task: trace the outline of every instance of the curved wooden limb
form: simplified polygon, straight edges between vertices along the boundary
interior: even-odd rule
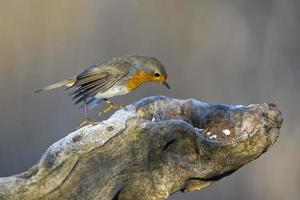
[[[107,120],[94,125],[88,125],[68,135],[48,148],[38,164],[22,174],[0,179],[0,199],[22,199],[26,200],[37,199],[103,199],[107,200],[116,199],[122,200],[131,199],[164,199],[178,191],[188,192],[202,189],[230,174],[247,163],[257,158],[269,148],[277,139],[282,121],[281,113],[274,104],[251,105],[247,106],[233,105],[232,106],[207,104],[192,99],[180,100],[160,96],[143,99],[118,111]]]

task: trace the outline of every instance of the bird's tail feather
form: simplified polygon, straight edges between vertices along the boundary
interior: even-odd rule
[[[60,82],[55,83],[41,89],[35,91],[35,93],[38,93],[44,91],[50,90],[61,87],[65,86],[70,87],[75,83],[75,78],[69,78],[71,79],[67,79]]]

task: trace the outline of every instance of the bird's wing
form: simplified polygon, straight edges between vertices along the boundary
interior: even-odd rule
[[[99,66],[93,66],[84,71],[76,77],[76,81],[72,87],[76,89],[69,94],[74,95],[73,98],[75,104],[79,104],[86,99],[95,95],[100,92],[104,92],[112,87],[116,82],[129,73],[131,65],[129,62],[123,61],[116,61],[108,63],[104,63]]]

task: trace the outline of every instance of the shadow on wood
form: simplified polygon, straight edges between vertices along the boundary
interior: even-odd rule
[[[216,105],[204,103],[192,99],[180,100],[162,96],[156,96],[143,99],[118,111],[107,120],[94,125],[88,125],[68,135],[48,148],[38,164],[22,174],[4,178],[0,178],[0,199],[22,200],[41,199],[109,199],[164,199],[173,193],[180,191],[188,192],[202,189],[230,174],[247,163],[257,158],[269,148],[277,139],[282,121],[281,113],[274,104],[251,105],[247,106],[233,105]]]

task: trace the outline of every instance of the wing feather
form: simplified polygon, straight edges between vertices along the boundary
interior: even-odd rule
[[[86,99],[93,97],[98,93],[104,92],[111,88],[116,82],[129,73],[131,65],[130,63],[125,61],[120,60],[116,60],[110,63],[104,63],[97,67],[93,66],[84,71],[76,77],[76,81],[72,87],[74,90],[70,94],[75,104],[82,103]]]

